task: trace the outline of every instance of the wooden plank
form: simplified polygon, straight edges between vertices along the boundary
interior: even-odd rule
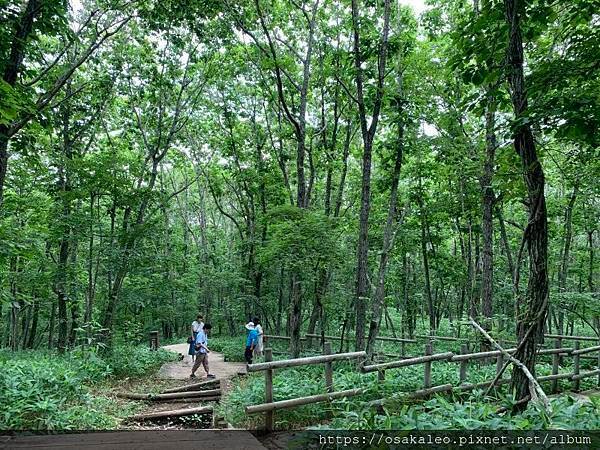
[[[247,414],[252,414],[281,409],[285,409],[307,404],[329,401],[336,399],[358,395],[362,393],[364,389],[351,389],[349,390],[341,391],[293,399],[286,400],[270,403],[266,403],[257,405],[247,406],[245,410]]]
[[[247,372],[255,372],[263,370],[272,369],[284,368],[323,363],[327,362],[344,360],[361,358],[366,356],[365,351],[357,352],[343,353],[328,355],[323,355],[285,360],[274,361],[247,365]]]
[[[163,394],[181,392],[194,391],[198,390],[202,390],[201,388],[215,385],[220,384],[220,380],[216,379],[212,379],[214,380],[209,380],[198,383],[191,384],[177,387],[163,390],[161,393]]]
[[[176,417],[186,416],[190,415],[199,414],[212,414],[213,410],[213,406],[203,406],[203,407],[180,409],[176,410],[161,411],[157,412],[144,414],[139,414],[128,417],[126,420],[130,421],[139,420],[144,420],[161,418]]]
[[[566,374],[555,374],[544,376],[538,377],[536,378],[538,382],[550,381],[554,381],[562,379],[571,379],[573,375],[574,374],[568,373]]]
[[[558,347],[560,348],[546,349],[542,349],[537,352],[538,355],[551,355],[558,354],[564,356],[566,356],[571,355],[574,349],[566,347],[564,348]]]
[[[415,365],[424,363],[430,361],[447,360],[451,359],[455,354],[451,352],[447,352],[445,353],[435,354],[431,355],[412,358],[385,363],[366,366],[361,367],[361,371],[365,373],[369,372],[373,372],[379,370],[384,370],[393,368],[397,368]]]
[[[599,346],[595,346],[591,347],[583,348],[577,350],[577,349],[572,352],[572,355],[581,355],[597,351],[600,351],[600,344]]]
[[[479,359],[491,357],[495,357],[502,354],[502,352],[498,350],[493,351],[481,352],[472,353],[468,353],[456,355],[451,358],[451,362],[459,362],[465,360]],[[514,353],[516,350],[516,348],[506,349],[510,353]]]
[[[585,378],[590,377],[597,375],[600,375],[600,369],[595,369],[597,370],[583,372],[576,375],[573,375],[572,378],[574,380],[580,380]]]
[[[221,395],[221,389],[212,389],[214,390],[196,391],[180,392],[161,394],[142,394],[121,392],[117,392],[116,396],[120,398],[124,398],[138,400],[160,401],[183,398],[195,398],[213,396]]]
[[[384,341],[396,342],[407,343],[417,343],[417,340],[413,339],[403,338],[397,338],[382,336],[378,336],[375,340]],[[339,336],[324,335],[325,339],[335,340],[339,340],[342,338]],[[308,338],[321,338],[321,335],[307,333],[305,336]],[[344,341],[348,341],[351,339],[345,336]]]
[[[48,449],[57,450],[61,449],[78,450],[82,448],[98,450],[128,450],[132,449],[141,450],[160,450],[174,448],[178,450],[215,450],[219,449],[244,450],[265,450],[264,446],[249,432],[225,430],[145,430],[141,431],[96,432],[71,434],[25,435],[10,436],[6,442],[0,442],[8,449],[25,450],[29,449],[42,450]]]
[[[492,381],[485,381],[487,382],[483,382],[474,384],[465,384],[461,386],[453,388],[456,390],[459,391],[465,391],[482,388],[488,387],[494,382]],[[499,379],[496,383],[497,385],[501,385],[510,383],[511,379]]]
[[[265,340],[271,339],[278,340],[288,340],[288,341],[292,338],[288,336],[270,335],[264,335]],[[304,337],[300,337],[301,342],[307,339]]]
[[[454,390],[452,384],[443,384],[445,385],[440,385],[425,389],[415,391],[408,396],[414,398],[425,397],[436,393],[447,392]]]
[[[184,398],[168,400],[168,403],[189,403],[198,404],[204,402],[220,402],[221,398],[221,396],[211,396],[207,397],[203,397],[197,398],[199,397],[191,398]]]
[[[547,338],[560,339],[568,340],[585,341],[590,341],[597,342],[598,338],[597,337],[581,336],[558,335],[555,334],[546,334],[543,336]]]
[[[468,342],[468,338],[459,338],[448,336],[438,336],[420,335],[416,335],[414,336],[421,339],[436,340],[449,341],[458,342],[462,341],[463,342]]]

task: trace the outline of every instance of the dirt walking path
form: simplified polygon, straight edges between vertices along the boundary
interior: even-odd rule
[[[231,378],[240,374],[246,374],[246,364],[238,362],[225,362],[222,354],[212,351],[209,355],[209,367],[211,374],[215,375],[217,379],[221,381],[221,388],[224,394],[231,388]],[[183,380],[188,380],[191,373],[192,364],[188,355],[188,344],[178,344],[163,346],[163,349],[184,355],[183,360],[169,363],[162,366],[157,375],[159,378]],[[197,370],[195,382],[202,381],[206,379],[202,366]]]

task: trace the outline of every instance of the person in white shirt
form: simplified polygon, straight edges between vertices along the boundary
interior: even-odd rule
[[[209,370],[208,355],[210,351],[208,347],[208,336],[211,329],[211,325],[207,323],[208,324],[203,324],[203,328],[198,331],[195,343],[196,356],[196,360],[192,368],[190,378],[196,378],[195,372],[202,364],[206,374],[207,378],[215,378],[216,375],[210,374]]]
[[[191,336],[188,340],[189,344],[188,354],[189,354],[191,358],[191,362],[195,362],[195,353],[196,355],[195,347],[195,343],[198,332],[202,330],[204,326],[203,320],[203,316],[199,314],[196,319],[192,322],[191,329]]]

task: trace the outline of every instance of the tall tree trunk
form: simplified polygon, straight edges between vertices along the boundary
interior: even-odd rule
[[[381,249],[375,297],[372,303],[372,313],[369,328],[369,333],[366,347],[367,357],[371,359],[375,350],[375,344],[379,331],[382,312],[385,307],[385,280],[389,258],[389,254],[392,248],[395,237],[394,226],[396,222],[398,206],[398,190],[399,180],[403,159],[403,145],[404,125],[399,118],[398,129],[396,155],[392,178],[389,205],[386,223],[384,229],[382,251]]]
[[[588,286],[589,292],[593,293],[595,292],[594,277],[594,248],[593,235],[595,230],[587,230],[589,259],[588,282]]]
[[[368,226],[371,200],[370,194],[372,149],[380,113],[384,92],[385,70],[387,55],[390,11],[390,0],[385,0],[384,5],[383,30],[379,46],[377,87],[372,114],[371,124],[367,125],[367,115],[364,98],[363,87],[363,57],[360,46],[360,26],[359,11],[357,0],[352,0],[353,51],[354,55],[355,79],[361,130],[363,141],[361,204],[359,223],[359,233],[357,255],[357,275],[355,305],[356,321],[356,350],[364,349],[365,341],[366,304],[369,295],[368,272]]]
[[[37,337],[38,320],[39,316],[40,304],[40,299],[34,299],[32,318],[31,326],[29,334],[29,338],[25,344],[25,348],[33,349],[35,345],[35,340]]]
[[[548,242],[547,213],[544,192],[545,179],[543,169],[537,155],[535,141],[529,122],[522,121],[517,127],[514,134],[514,147],[521,159],[528,196],[529,221],[525,230],[525,235],[529,259],[529,274],[525,306],[524,311],[518,311],[517,332],[518,341],[526,341],[515,355],[535,377],[536,347],[543,339],[543,330],[548,308],[548,280],[547,261]],[[508,77],[515,118],[518,122],[527,116],[527,96],[523,71],[524,57],[520,20],[523,15],[524,5],[517,0],[504,0],[506,19],[509,32],[509,39],[507,55]],[[533,397],[535,393],[530,392],[530,383],[523,371],[515,367],[512,375],[511,384],[517,400]],[[529,402],[523,402],[514,408],[518,410],[524,410]]]
[[[496,146],[497,146],[495,131],[495,100],[492,94],[488,93],[487,98],[486,115],[486,155],[484,165],[483,174],[480,180],[482,195],[482,204],[483,208],[482,221],[482,235],[483,239],[482,262],[482,284],[481,288],[482,302],[482,313],[485,320],[484,326],[489,330],[493,313],[493,211],[495,199],[495,195],[492,186]]]
[[[342,170],[336,197],[334,212],[334,217],[339,217],[342,204],[343,200],[343,195],[348,166],[348,159],[350,146],[352,135],[352,124],[348,122],[346,130],[346,135],[344,143],[343,155],[342,160]]]
[[[94,210],[95,196],[92,192],[90,196],[90,215],[89,238],[88,250],[87,273],[88,283],[86,293],[86,300],[84,312],[84,321],[87,325],[91,322],[92,318],[95,294],[94,260]]]
[[[568,269],[570,254],[570,250],[572,238],[572,213],[578,194],[578,184],[576,183],[571,194],[565,213],[564,234],[564,243],[562,251],[562,256],[560,268],[558,275],[559,302],[558,321],[559,334],[563,334],[564,328],[564,320],[565,314],[563,308],[560,307],[560,303],[564,301],[564,296],[567,290],[567,285]]]
[[[502,206],[497,204],[495,208],[498,220],[502,243],[507,260],[509,272],[511,276],[511,281],[514,277],[514,266],[510,244],[507,233],[502,211]]]
[[[425,281],[425,288],[426,294],[428,315],[429,315],[430,334],[435,334],[436,326],[435,318],[436,317],[433,298],[431,289],[431,285],[429,261],[427,245],[428,244],[426,232],[426,217],[422,199],[419,200],[420,212],[421,244],[421,249]]]
[[[70,222],[71,210],[71,201],[70,197],[71,187],[71,179],[70,175],[72,156],[72,142],[70,129],[71,111],[70,101],[66,101],[61,107],[62,111],[62,153],[60,157],[58,187],[59,191],[58,200],[61,206],[61,215],[59,219],[60,236],[55,290],[57,295],[58,315],[58,339],[57,344],[58,350],[61,354],[66,350],[68,334],[67,304],[69,300],[68,277],[68,266],[72,233]],[[67,82],[66,96],[71,94],[71,83]]]

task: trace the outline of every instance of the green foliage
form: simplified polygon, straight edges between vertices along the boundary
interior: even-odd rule
[[[109,377],[137,377],[146,376],[154,371],[163,363],[174,359],[177,355],[162,350],[153,352],[144,347],[125,347],[115,348],[107,358],[102,358],[96,352],[84,351],[80,348],[61,357],[51,352],[33,351],[14,353],[6,351],[0,352],[0,364],[3,369],[0,373],[0,428],[7,430],[29,429],[34,430],[64,430],[107,429],[114,428],[119,424],[119,419],[130,412],[130,408],[119,408],[112,399],[91,394],[90,386]]]
[[[115,377],[129,377],[133,378],[147,376],[155,371],[162,366],[165,362],[177,360],[178,355],[172,352],[161,349],[153,352],[147,345],[141,346],[128,345],[129,346],[114,347],[107,358],[107,362],[111,368]]]
[[[548,414],[537,405],[531,404],[523,413],[512,415],[506,412],[498,414],[499,405],[482,399],[481,393],[475,393],[469,398],[456,401],[439,396],[419,404],[398,404],[384,408],[384,414],[379,414],[371,408],[354,408],[343,412],[326,426],[320,428],[337,429],[353,429],[422,430],[483,429],[500,430],[580,429],[595,430],[600,424],[598,405],[581,402],[567,395],[552,399],[550,403],[552,412]]]

